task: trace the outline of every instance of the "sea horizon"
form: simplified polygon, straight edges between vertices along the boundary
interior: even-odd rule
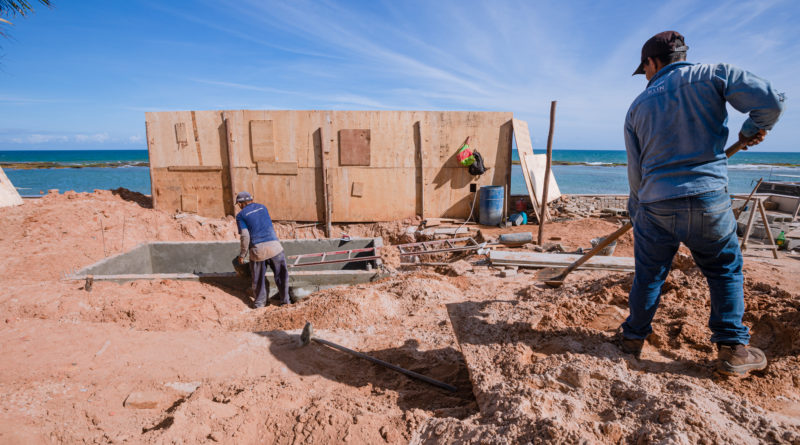
[[[56,188],[62,193],[69,190],[88,192],[122,187],[145,194],[150,194],[149,158],[147,149],[114,149],[60,150],[0,150],[0,166],[21,194],[25,196],[36,196]],[[565,149],[553,149],[553,173],[562,194],[628,194],[626,151],[620,150]],[[737,153],[729,162],[729,192],[734,193],[748,193],[760,178],[767,180],[800,180],[800,152],[769,152],[753,149]],[[527,193],[516,150],[512,150],[512,166],[511,195],[523,195]],[[543,150],[535,149],[534,153],[543,154]]]

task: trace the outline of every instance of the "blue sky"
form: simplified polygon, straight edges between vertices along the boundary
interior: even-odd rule
[[[145,149],[144,111],[227,109],[477,110],[508,111],[529,122],[535,149],[546,145],[550,100],[558,100],[554,149],[624,149],[622,129],[626,109],[646,83],[643,76],[632,77],[644,41],[656,32],[674,28],[686,36],[689,61],[708,63],[723,62],[737,65],[767,79],[788,96],[788,110],[760,148],[765,151],[799,151],[800,107],[794,107],[800,84],[800,2],[795,0],[723,1],[446,1],[191,1],[55,1],[53,10],[36,4],[35,15],[12,18],[11,39],[0,40],[0,150],[31,149]],[[731,143],[744,118],[737,112],[731,111]]]

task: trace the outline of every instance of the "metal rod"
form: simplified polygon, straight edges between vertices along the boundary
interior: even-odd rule
[[[425,382],[451,392],[458,392],[457,388],[453,386],[426,376],[400,367],[395,365],[359,352],[334,343],[326,340],[314,337],[310,339],[319,343],[330,347],[353,355],[357,357],[365,359],[374,363],[388,368],[408,376]]]
[[[102,219],[102,215],[98,215],[99,217],[101,229],[101,234],[103,249],[104,257],[106,257],[107,256],[106,249],[104,233],[104,227]]]
[[[542,197],[541,208],[541,214],[539,223],[538,238],[538,244],[540,247],[543,243],[544,229],[547,207],[548,194],[549,188],[550,172],[552,160],[552,145],[554,129],[555,113],[557,101],[552,101],[550,109],[550,122],[547,145],[546,164]]]
[[[123,218],[122,237],[122,243],[120,251],[122,252],[124,251],[125,235],[126,220],[126,216],[123,212]]]
[[[752,198],[753,196],[756,192],[763,180],[763,176],[762,178],[760,178],[758,182],[751,192],[750,194],[742,205],[742,206],[735,210],[734,209],[734,213],[735,219],[739,219],[738,218],[747,206],[749,202]]]

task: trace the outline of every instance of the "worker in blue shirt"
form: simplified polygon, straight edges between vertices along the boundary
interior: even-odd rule
[[[239,263],[243,265],[249,250],[250,269],[252,274],[252,286],[254,293],[254,307],[258,309],[266,306],[269,293],[269,284],[266,279],[267,265],[272,270],[278,290],[280,305],[291,304],[288,289],[289,280],[288,271],[283,250],[275,231],[267,208],[263,204],[254,203],[251,194],[244,191],[237,194],[236,202],[240,209],[236,219],[241,241],[240,253],[238,257]]]
[[[630,314],[622,326],[621,346],[624,351],[639,356],[646,338],[652,331],[651,323],[659,304],[661,288],[669,272],[673,257],[682,241],[690,250],[697,265],[706,277],[710,292],[710,318],[711,342],[717,344],[717,370],[728,375],[743,375],[766,367],[768,361],[763,351],[749,346],[749,329],[742,324],[744,309],[742,258],[736,234],[737,227],[727,189],[727,159],[724,151],[728,136],[726,102],[740,112],[750,114],[737,137],[747,146],[759,144],[777,121],[784,107],[785,95],[776,92],[768,82],[748,72],[727,64],[694,64],[685,61],[688,48],[681,33],[667,31],[655,35],[644,44],[641,54],[641,62],[634,74],[645,74],[648,86],[633,102],[626,116],[624,132],[628,161],[628,173],[630,189],[629,210],[634,229],[635,278],[629,295]]]

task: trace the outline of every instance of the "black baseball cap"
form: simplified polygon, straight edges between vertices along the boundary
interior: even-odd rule
[[[682,52],[686,52],[689,48],[685,43],[684,36],[676,31],[665,31],[655,35],[645,42],[642,48],[641,55],[641,63],[633,74],[634,75],[645,73],[643,66],[645,62],[648,58]]]

